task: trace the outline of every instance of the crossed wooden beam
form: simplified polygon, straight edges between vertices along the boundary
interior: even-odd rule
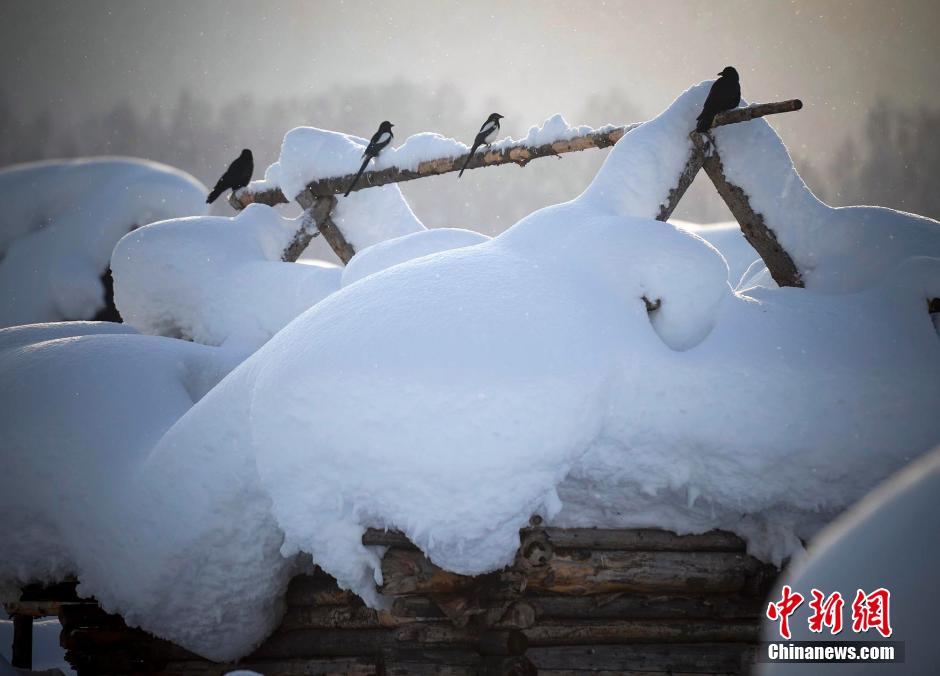
[[[718,147],[712,134],[691,132],[693,143],[688,160],[676,184],[670,191],[657,216],[657,220],[664,221],[669,218],[700,169],[704,169],[740,226],[745,237],[763,259],[771,275],[780,286],[803,286],[802,278],[792,258],[779,243],[772,228],[763,215],[753,209],[745,191],[730,181],[724,172]],[[356,252],[330,216],[338,194],[344,193],[355,174],[320,179],[309,183],[294,199],[304,210],[301,226],[282,255],[282,261],[295,262],[314,236],[322,234],[333,250],[345,265]],[[626,134],[645,123],[634,123],[623,126],[610,126],[583,132],[571,138],[535,146],[526,145],[524,141],[500,145],[469,158],[467,170],[513,163],[523,167],[534,159],[594,148],[610,147]],[[424,161],[414,170],[394,166],[365,172],[357,185],[358,190],[459,171],[467,160],[469,152],[453,157],[445,157]],[[801,110],[802,101],[793,99],[786,101],[756,104],[719,113],[715,118],[713,127],[743,122],[768,115]],[[253,202],[273,206],[291,201],[277,188],[255,191],[249,187],[233,193],[228,200],[235,209],[242,209]]]

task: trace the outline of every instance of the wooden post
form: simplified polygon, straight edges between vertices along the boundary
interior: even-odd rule
[[[727,178],[715,140],[710,135],[693,132],[692,137],[698,151],[704,158],[703,167],[720,195],[737,221],[746,239],[762,258],[775,282],[782,287],[803,287],[804,283],[794,260],[779,242],[774,232],[765,221],[764,216],[754,210],[745,191]]]
[[[318,197],[306,190],[296,197],[298,202],[305,210],[302,220],[302,225],[282,255],[282,260],[286,262],[295,262],[306,248],[311,240],[318,234],[322,234],[334,252],[344,265],[356,254],[355,250],[332,219],[331,213],[337,202],[336,197],[331,195]]]
[[[13,638],[11,660],[11,665],[16,668],[25,669],[32,669],[32,656],[33,638],[32,634],[33,624],[33,617],[30,615],[18,614],[12,614],[13,628]]]
[[[698,147],[693,147],[688,160],[679,178],[677,185],[669,191],[666,202],[661,205],[659,213],[655,219],[664,222],[668,220],[703,165],[704,159],[704,155]],[[651,311],[650,307],[648,301],[648,311]]]

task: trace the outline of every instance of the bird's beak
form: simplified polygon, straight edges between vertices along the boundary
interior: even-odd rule
[[[716,74],[720,76],[722,75],[722,72],[720,72],[718,73]]]

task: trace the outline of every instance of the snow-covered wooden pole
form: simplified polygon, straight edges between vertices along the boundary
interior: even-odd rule
[[[593,129],[568,139],[560,140],[536,146],[527,146],[522,141],[501,147],[497,150],[479,152],[470,159],[467,169],[513,164],[524,166],[534,159],[557,156],[565,153],[611,147],[626,133],[644,124],[633,123],[622,126]],[[456,156],[432,159],[421,162],[415,170],[393,167],[364,172],[355,190],[402,182],[459,171],[467,159],[467,153]],[[798,99],[788,101],[757,104],[720,113],[715,117],[714,126],[720,126],[742,122],[768,115],[799,110],[803,105]],[[289,202],[288,198],[277,188],[254,192],[247,188],[235,192],[229,197],[232,208],[241,209],[252,203],[275,205]],[[351,173],[342,176],[325,178],[309,183],[305,189],[315,196],[337,195],[345,192],[355,175]]]
[[[600,128],[566,140],[561,140],[536,146],[528,146],[521,142],[505,146],[495,150],[476,153],[467,165],[467,169],[512,164],[523,166],[534,159],[550,157],[591,148],[604,148],[612,146],[626,133],[643,123],[635,123],[625,126]],[[354,191],[454,172],[459,172],[467,158],[468,152],[457,156],[432,159],[421,162],[415,170],[392,167],[364,172]],[[252,203],[275,205],[289,202],[286,196],[277,188],[255,192],[247,188],[232,193],[229,200],[232,207],[239,210]],[[340,176],[321,179],[307,185],[306,190],[316,196],[344,194],[356,174],[352,173]]]
[[[767,223],[763,215],[753,208],[746,192],[739,186],[730,181],[725,173],[715,140],[707,135],[693,132],[692,136],[696,149],[694,153],[702,158],[702,166],[739,225],[746,239],[762,258],[775,282],[782,287],[803,287],[804,283],[800,272],[791,256],[779,242],[774,231]]]
[[[656,219],[664,222],[668,220],[703,165],[704,159],[704,155],[698,147],[693,147],[685,166],[680,174],[677,184],[669,191],[665,202],[660,205],[660,209]]]
[[[334,252],[345,266],[356,252],[331,217],[331,213],[336,203],[336,197],[331,195],[323,197],[316,197],[306,190],[296,197],[298,202],[304,209],[304,215],[302,219],[302,225],[282,255],[282,260],[286,262],[295,262],[307,247],[311,239],[317,235],[322,233]]]

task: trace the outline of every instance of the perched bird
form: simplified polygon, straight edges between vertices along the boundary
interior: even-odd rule
[[[705,132],[712,127],[715,115],[720,112],[732,109],[738,106],[740,102],[740,91],[739,76],[735,68],[727,65],[719,75],[721,76],[713,83],[705,102],[701,113],[697,119],[696,132]]]
[[[500,125],[499,120],[505,117],[497,113],[492,113],[483,124],[475,138],[469,154],[461,170],[458,175],[458,179],[462,175],[472,157],[480,145],[486,144],[488,146],[500,129]]]
[[[248,185],[251,180],[253,172],[253,159],[252,152],[248,149],[243,149],[240,155],[229,166],[220,178],[208,196],[206,202],[211,204],[227,189],[237,190]]]
[[[391,130],[394,125],[388,121],[383,121],[380,125],[377,131],[372,137],[368,145],[363,153],[364,160],[360,168],[344,195],[348,196],[355,186],[371,159],[377,157],[384,148],[391,142],[393,135]]]

